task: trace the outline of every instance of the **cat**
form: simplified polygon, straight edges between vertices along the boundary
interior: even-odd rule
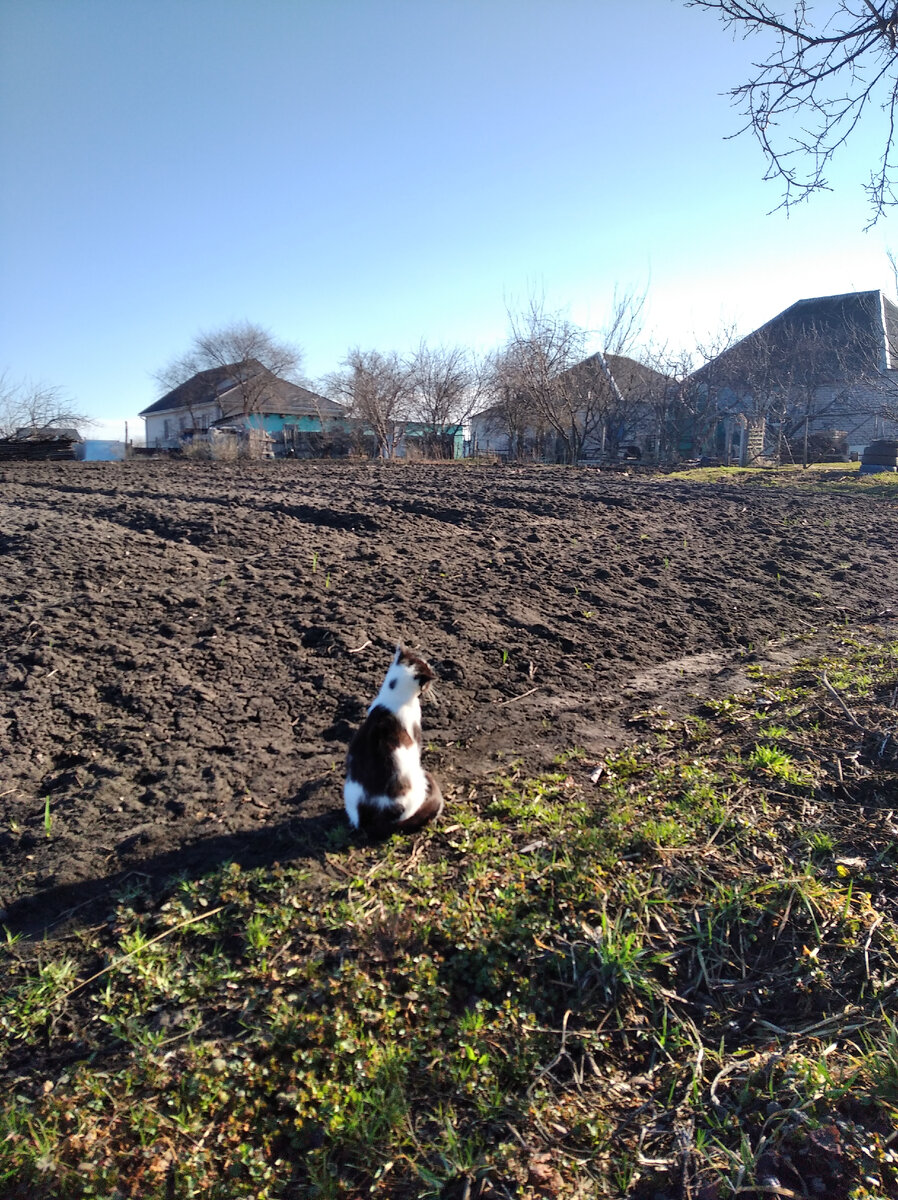
[[[436,674],[425,660],[407,649],[400,642],[378,694],[368,709],[366,718],[351,740],[347,753],[344,801],[350,824],[374,838],[386,837],[395,832],[414,832],[443,812],[444,802],[439,786],[431,774],[422,769],[420,757],[422,740],[420,694],[429,688]]]

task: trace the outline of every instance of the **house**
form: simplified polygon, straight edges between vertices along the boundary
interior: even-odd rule
[[[139,414],[145,423],[147,449],[178,450],[189,444],[229,436],[233,439],[254,440],[276,456],[313,454],[321,451],[323,442],[330,440],[341,443],[349,439],[344,407],[301,386],[275,376],[257,362],[211,368],[198,373],[170,391]]]
[[[701,368],[686,383],[692,399],[690,410],[714,417],[703,426],[696,420],[680,448],[685,452],[715,454],[723,461],[741,464],[762,461],[810,461],[810,453],[828,446],[832,454],[858,454],[874,439],[898,435],[898,308],[878,290],[800,300]]]
[[[657,456],[660,446],[659,413],[663,413],[670,380],[652,368],[627,356],[594,354],[555,377],[554,395],[534,399],[508,388],[502,400],[471,417],[471,454],[551,462],[569,462],[574,458],[590,461],[613,461],[625,455],[635,458]]]
[[[583,407],[579,415],[584,431],[582,455],[585,459],[656,458],[663,452],[664,426],[671,381],[666,375],[629,356],[595,353],[573,367],[569,373],[583,399]]]

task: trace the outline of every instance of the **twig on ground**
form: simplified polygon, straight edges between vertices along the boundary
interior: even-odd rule
[[[538,687],[534,687],[519,695],[506,700],[499,703],[498,707],[502,707],[522,699],[532,694],[538,690]]]
[[[868,931],[868,935],[863,950],[865,965],[866,980],[870,981],[870,973],[869,952],[872,939],[875,931],[884,919],[885,913],[879,913]]]
[[[787,1198],[787,1200],[802,1200],[803,1193],[799,1193],[791,1189],[777,1184],[756,1183],[749,1186],[739,1186],[731,1194],[735,1196],[740,1195],[754,1195],[761,1193],[768,1195]]]
[[[709,1096],[712,1104],[716,1112],[720,1115],[726,1111],[725,1107],[721,1104],[717,1097],[716,1089],[726,1076],[743,1068],[750,1072],[752,1068],[750,1061],[744,1061],[740,1060],[726,1065],[716,1074],[709,1087]]]
[[[829,681],[825,672],[822,675],[822,682],[827,690],[837,702],[847,717],[856,728],[864,730],[864,726],[860,723],[841,697]]]
[[[105,975],[118,968],[126,962],[145,950],[173,934],[191,925],[210,918],[223,910],[228,905],[221,905],[213,909],[193,916],[167,929],[138,948],[121,956],[98,972],[77,984],[62,995],[60,999],[65,1000],[83,988]]]
[[[755,1025],[795,1041],[805,1037],[820,1038],[824,1033],[829,1037],[837,1032],[841,1037],[873,1023],[873,1017],[864,1017],[852,1024],[839,1025],[842,1020],[849,1021],[861,1015],[862,1011],[858,1006],[848,1006],[844,1011],[800,1029],[789,1030],[760,1018],[754,1020]]]
[[[567,1027],[568,1019],[572,1015],[571,1010],[567,1010],[564,1015],[562,1024],[561,1037],[561,1045],[558,1053],[554,1059],[544,1068],[540,1072],[527,1089],[527,1093],[528,1097],[532,1096],[533,1090],[542,1079],[551,1073],[551,1072],[565,1057],[570,1058],[566,1049]]]

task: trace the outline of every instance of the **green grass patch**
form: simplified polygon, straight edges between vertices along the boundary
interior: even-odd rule
[[[755,680],[751,692],[710,703],[684,722],[643,713],[638,741],[597,763],[574,751],[538,779],[511,768],[452,803],[443,822],[415,838],[364,846],[340,831],[307,862],[246,870],[231,864],[207,876],[122,896],[109,922],[45,941],[9,940],[1,949],[6,986],[0,999],[0,1195],[61,1199],[87,1197],[204,1198],[634,1196],[689,1194],[710,1200],[778,1188],[848,1199],[898,1194],[898,904],[896,827],[898,646],[855,640],[826,660]]]
[[[898,500],[898,474],[886,472],[860,475],[858,463],[840,463],[815,463],[807,468],[797,465],[787,465],[776,467],[727,467],[723,466],[685,469],[655,478],[703,484],[724,484],[740,486],[781,487],[795,487],[832,493],[859,494],[885,500]]]
[[[772,482],[774,478],[774,471],[778,475],[792,472],[794,468],[741,467],[735,466],[713,466],[688,468],[667,474],[664,478],[689,482],[704,483],[719,483],[742,484]]]

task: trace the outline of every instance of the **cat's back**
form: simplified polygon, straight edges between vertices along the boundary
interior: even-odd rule
[[[396,714],[384,706],[378,704],[373,706],[350,742],[347,754],[347,773],[363,790],[368,796],[381,795],[392,799],[397,797],[402,789],[401,773],[397,769],[397,760],[417,752],[417,744]]]

